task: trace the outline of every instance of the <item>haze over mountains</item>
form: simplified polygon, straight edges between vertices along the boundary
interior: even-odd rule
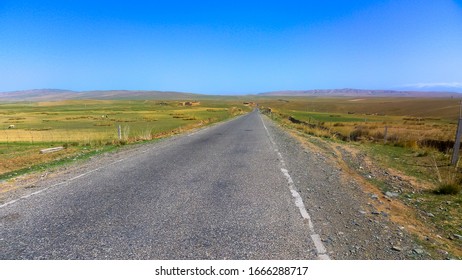
[[[21,101],[46,101],[69,100],[97,99],[106,100],[116,99],[151,100],[163,100],[194,99],[208,96],[201,94],[189,93],[170,91],[152,91],[130,90],[109,90],[87,91],[76,91],[56,89],[34,89],[21,91],[0,92],[0,101],[8,102]],[[462,98],[462,93],[458,92],[442,91],[410,91],[388,90],[374,90],[352,89],[346,88],[344,89],[299,90],[276,91],[260,93],[252,96],[295,96],[318,97],[409,97],[432,98],[438,97],[443,98]]]

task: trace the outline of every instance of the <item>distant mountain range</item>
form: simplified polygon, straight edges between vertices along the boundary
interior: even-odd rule
[[[208,95],[169,91],[147,91],[125,90],[78,91],[55,89],[36,89],[31,90],[0,92],[0,102],[33,101],[79,100],[90,99],[99,100],[147,100],[188,100],[195,99],[207,96]],[[348,88],[344,89],[301,90],[276,91],[260,93],[255,96],[281,96],[330,97],[411,97],[432,98],[436,97],[445,98],[462,98],[462,93],[442,91],[410,91],[388,90],[373,90],[351,89]]]
[[[45,101],[90,99],[109,100],[113,99],[118,100],[129,99],[134,100],[138,99],[143,100],[156,99],[160,100],[171,99],[193,99],[202,95],[197,94],[167,91],[142,91],[120,90],[89,91],[75,91],[56,89],[35,89],[33,90],[16,91],[4,92],[0,92],[0,101]]]
[[[278,91],[259,93],[258,96],[300,96],[327,97],[428,97],[426,98],[433,97],[449,98],[452,97],[462,97],[462,93],[455,92],[451,92],[429,91],[409,91],[387,90],[373,90],[351,89],[347,88],[345,89],[328,89],[316,90],[282,91]]]

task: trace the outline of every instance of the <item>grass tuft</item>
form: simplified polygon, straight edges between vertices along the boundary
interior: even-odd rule
[[[442,182],[444,183],[440,183],[438,187],[434,192],[435,194],[442,195],[456,195],[460,193],[462,189],[462,187],[459,183],[455,182]]]

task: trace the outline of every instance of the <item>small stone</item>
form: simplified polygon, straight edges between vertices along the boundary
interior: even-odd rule
[[[462,240],[462,235],[457,234],[453,234],[455,238],[456,238],[460,240]]]
[[[373,210],[375,211],[370,212],[375,215],[379,215],[380,213],[380,212]]]
[[[425,214],[429,217],[435,217],[435,215],[429,212]]]
[[[386,196],[391,198],[396,197],[400,196],[399,195],[399,194],[395,192],[389,192],[388,190],[385,194]]]
[[[424,250],[417,248],[415,249],[413,249],[413,251],[415,254],[422,255],[424,252]]]
[[[398,246],[394,246],[393,245],[392,250],[400,252],[401,250],[402,252],[402,248]]]
[[[443,255],[448,255],[449,253],[448,252],[444,250],[438,249],[437,252]]]
[[[366,211],[360,210],[359,213],[363,214],[363,215],[367,213]]]
[[[374,194],[370,196],[372,197],[370,198],[374,199],[378,199],[378,196]]]

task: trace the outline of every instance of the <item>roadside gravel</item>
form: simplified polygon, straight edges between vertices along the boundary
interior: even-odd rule
[[[428,258],[425,252],[403,228],[391,221],[387,214],[376,209],[372,200],[378,199],[375,195],[364,191],[361,187],[360,182],[349,176],[322,150],[313,150],[302,146],[300,142],[291,136],[275,123],[265,116],[262,117],[284,159],[296,186],[312,219],[314,226],[332,259],[417,259]]]

